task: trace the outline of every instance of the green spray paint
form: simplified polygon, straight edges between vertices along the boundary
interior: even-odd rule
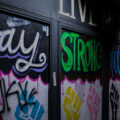
[[[73,63],[73,55],[71,49],[67,46],[65,44],[67,38],[71,39],[70,40],[70,44],[71,43],[73,42],[73,38],[72,37],[69,33],[65,32],[62,34],[61,41],[62,45],[64,50],[66,53],[68,57],[67,63],[66,61],[65,63],[63,56],[64,58],[64,53],[62,52],[61,56],[62,54],[62,63],[63,69],[67,72],[71,70]]]
[[[84,72],[88,72],[87,65],[86,67],[85,60],[85,52],[86,50],[84,41],[82,39],[78,39],[78,68],[77,66],[78,69],[76,70],[81,71],[80,60],[83,66],[83,70]],[[80,51],[80,47],[81,45],[81,49]]]
[[[71,33],[65,32],[62,34],[61,41],[61,42],[63,46],[62,57],[61,55],[62,62],[62,66],[65,71],[68,72],[71,70],[76,71],[84,71],[82,72],[96,71],[101,69],[102,50],[101,43],[97,42],[94,40],[88,40],[87,42],[83,42],[85,41],[79,37],[79,34],[75,33]],[[73,48],[74,49],[70,48],[70,46],[66,45],[66,41],[69,37],[70,43],[71,46],[72,44]],[[67,62],[64,61],[64,54],[66,53],[68,58]]]
[[[74,43],[73,52],[74,50],[73,57],[73,71],[77,70],[76,69],[76,40],[79,36],[79,34],[73,33],[71,33],[72,38],[73,38]]]
[[[92,40],[88,41],[86,43],[86,51],[90,51],[89,52],[85,52],[85,63],[87,67],[89,67],[91,63],[91,60],[93,56],[92,52],[93,54],[93,50],[91,46],[92,46]],[[88,53],[88,57],[87,55]],[[84,44],[84,46],[85,46],[85,45]]]
[[[102,63],[101,65],[102,57],[102,49],[101,45],[102,47],[101,43],[98,43],[96,49],[96,51],[100,50],[100,55],[97,56],[98,60],[99,58],[99,63],[97,59],[96,61],[96,65],[98,70],[101,69]]]

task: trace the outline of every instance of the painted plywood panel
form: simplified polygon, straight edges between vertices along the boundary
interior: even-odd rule
[[[116,44],[112,47],[112,48],[111,52],[109,56],[109,119],[112,120],[119,120],[120,118],[120,113],[119,115],[120,107],[120,71],[119,67],[120,59],[119,61],[120,53],[120,46]]]
[[[61,76],[61,120],[101,120],[102,118],[101,114],[102,112],[102,61],[102,44],[98,41],[90,37],[73,32],[66,30],[62,30],[61,41],[61,63],[62,67]]]
[[[4,120],[47,120],[48,118],[48,92],[49,72],[49,26],[45,24],[33,22],[34,21],[30,21],[0,13],[0,111],[1,119]]]

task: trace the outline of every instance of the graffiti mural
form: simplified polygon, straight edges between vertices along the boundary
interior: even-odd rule
[[[80,100],[78,95],[75,93],[74,89],[73,89],[70,87],[68,87],[66,91],[66,94],[63,106],[68,120],[73,120],[71,119],[78,120],[79,120],[80,114],[80,109],[82,105],[82,101]]]
[[[89,111],[90,116],[90,120],[97,120],[97,118],[99,110],[98,105],[99,107],[100,102],[100,98],[96,90],[96,89],[91,86],[90,85],[89,89],[88,93],[89,91],[87,98],[87,103]]]
[[[72,32],[66,30],[62,30],[61,41],[61,64],[62,68],[61,75],[61,120],[101,120],[102,118],[101,113],[102,107],[101,109],[102,101],[102,51],[102,46],[101,42],[98,41],[91,38],[87,36]]]
[[[22,105],[22,110],[21,108],[21,104],[18,104],[16,109],[15,116],[17,120],[24,120],[29,119],[34,120],[35,119],[36,120],[41,119],[45,111],[44,107],[42,107],[44,106],[39,104],[41,103],[37,100],[33,100],[36,99],[31,95],[27,96],[28,94],[28,92],[24,90],[21,94],[20,96],[20,100],[24,102],[26,102],[26,104],[24,105]],[[24,96],[28,97],[27,98],[25,101]]]
[[[120,86],[119,88],[120,84],[120,68],[119,70],[120,62],[119,58],[120,56],[120,46],[118,45],[114,45],[111,51],[110,56],[109,67],[110,65],[109,74],[109,81],[110,79],[109,84],[109,116],[110,120],[119,120],[120,118],[119,111],[120,113]]]
[[[4,14],[0,14],[0,69],[0,119],[5,120],[11,119],[12,120],[47,120],[48,118],[48,98],[49,66],[49,26],[47,25],[29,21],[16,17],[11,16]]]
[[[96,40],[90,40],[86,41],[86,44],[83,39],[79,38],[79,34],[64,32],[62,35],[61,40],[62,45],[64,50],[62,53],[62,66],[64,70],[64,71],[69,72],[71,70],[76,72],[77,71],[81,71],[85,72],[92,71],[96,71],[100,69],[101,67],[101,61],[98,60],[101,59],[101,54],[98,54],[98,52],[101,52],[101,45],[100,43],[95,41]],[[65,52],[67,56],[67,61],[64,56],[65,56]],[[66,42],[68,42],[68,37],[69,38],[69,42],[67,45]],[[67,46],[70,45],[70,48]],[[72,48],[73,50],[70,49]]]

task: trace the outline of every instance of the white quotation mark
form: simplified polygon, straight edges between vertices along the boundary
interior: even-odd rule
[[[47,37],[49,36],[49,27],[47,26],[42,26],[42,30],[45,32]]]

